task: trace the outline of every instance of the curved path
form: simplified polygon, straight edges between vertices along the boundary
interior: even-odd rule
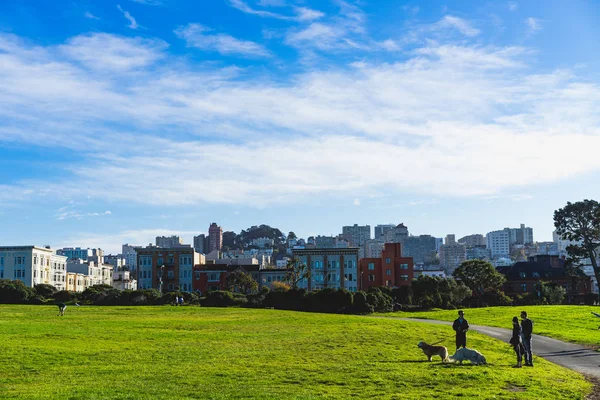
[[[533,354],[559,365],[596,378],[600,378],[600,352],[592,350],[580,345],[565,342],[539,335],[533,335],[532,346]],[[470,325],[470,329],[503,341],[507,343],[512,335],[512,330],[486,326]],[[408,318],[396,318],[406,321],[448,325],[452,325],[452,322],[435,320]]]

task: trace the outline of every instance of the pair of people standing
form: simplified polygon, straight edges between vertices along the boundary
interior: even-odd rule
[[[528,318],[527,312],[523,311],[521,313],[521,324],[516,316],[512,319],[513,325],[513,332],[510,343],[512,345],[517,356],[517,364],[513,367],[518,368],[522,368],[522,360],[524,355],[525,361],[525,366],[533,367],[532,356],[532,349],[531,345],[533,325],[533,321]]]
[[[533,326],[533,321],[529,319],[526,311],[521,311],[521,325],[516,315],[513,319],[513,333],[510,342],[514,349],[517,356],[517,364],[514,368],[518,368],[522,367],[522,360],[525,355],[525,365],[533,368],[531,343]],[[464,313],[461,309],[458,313],[459,317],[453,322],[453,328],[456,333],[456,347],[457,351],[461,347],[466,348],[466,334],[470,326],[464,317]]]

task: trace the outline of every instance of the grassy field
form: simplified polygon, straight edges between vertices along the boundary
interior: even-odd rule
[[[450,328],[383,318],[286,312],[271,310],[225,309],[190,307],[68,307],[65,317],[57,317],[56,307],[46,306],[4,306],[0,307],[0,399],[178,399],[199,398],[222,399],[238,398],[281,399],[346,398],[409,399],[462,397],[467,398],[537,399],[584,398],[592,386],[578,374],[541,360],[535,369],[513,369],[514,357],[502,342],[474,333],[469,336],[470,345],[485,353],[491,366],[445,365],[437,361],[430,363],[415,345],[421,340],[433,342],[449,335]]]
[[[534,322],[534,333],[570,342],[595,346],[600,346],[600,332],[598,328],[600,324],[600,319],[592,315],[592,311],[600,314],[600,307],[596,306],[527,306],[525,307],[494,307],[465,310],[465,317],[470,324],[500,327],[512,329],[511,319],[515,316],[519,317],[521,309],[527,311],[528,315]],[[433,310],[435,311],[412,313],[393,313],[402,317],[436,319],[452,321],[457,317],[457,310]]]

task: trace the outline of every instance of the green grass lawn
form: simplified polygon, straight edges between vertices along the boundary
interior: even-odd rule
[[[412,399],[461,397],[465,398],[532,399],[584,398],[592,386],[580,375],[540,359],[535,369],[513,369],[514,357],[502,342],[474,333],[469,336],[470,346],[484,352],[491,366],[445,365],[437,361],[430,363],[416,346],[419,340],[434,342],[449,335],[449,327],[370,317],[300,313],[271,310],[229,309],[190,307],[68,307],[65,317],[57,317],[56,306],[2,306],[0,310],[0,399],[171,399],[204,398],[218,399],[241,398],[275,399],[348,398]]]
[[[570,342],[595,346],[600,346],[600,319],[592,315],[592,311],[600,314],[600,307],[596,306],[528,306],[520,307],[512,306],[510,307],[496,307],[469,309],[465,309],[465,317],[470,324],[500,327],[512,329],[511,319],[515,316],[519,317],[521,309],[527,311],[529,318],[534,321],[534,333]],[[457,310],[436,310],[427,312],[386,314],[412,318],[419,318],[436,319],[452,321],[457,318]]]

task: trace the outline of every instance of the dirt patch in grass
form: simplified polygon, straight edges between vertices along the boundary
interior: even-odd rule
[[[586,379],[594,385],[593,388],[592,392],[585,398],[588,400],[600,400],[600,379],[587,375],[586,374]]]
[[[522,386],[514,385],[509,383],[505,388],[507,391],[515,393],[521,392],[525,392],[526,390],[526,388]]]

